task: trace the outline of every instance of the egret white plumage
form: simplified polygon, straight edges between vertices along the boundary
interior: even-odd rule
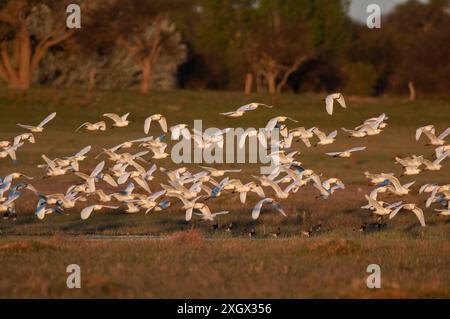
[[[280,203],[271,198],[265,198],[256,203],[256,204],[252,210],[252,219],[256,220],[257,219],[259,218],[263,205],[269,205],[276,210],[285,217],[287,217]]]
[[[448,145],[446,145],[440,146],[435,149],[435,153],[434,154],[436,158],[440,157],[442,154],[448,151],[450,151],[450,144]]]
[[[369,208],[374,212],[372,213],[382,216],[389,215],[396,208],[402,204],[402,202],[398,202],[390,204],[387,204],[372,198],[369,196],[365,195],[365,197],[369,203],[367,206]]]
[[[435,129],[434,125],[427,125],[420,127],[416,129],[416,131],[415,138],[417,142],[420,138],[423,132],[425,131],[432,132],[430,133],[435,134]]]
[[[224,115],[231,118],[234,118],[243,116],[245,112],[257,109],[259,106],[263,106],[268,108],[272,108],[272,106],[261,103],[257,103],[253,102],[242,106],[237,109],[237,110],[229,112],[221,113],[220,114],[220,115]]]
[[[93,205],[85,207],[80,213],[80,216],[82,220],[85,220],[89,218],[94,211],[99,211],[105,208],[110,209],[116,209],[120,208],[117,206],[113,206],[103,205],[95,204],[97,205]]]
[[[445,144],[445,139],[450,133],[450,127],[447,128],[447,129],[443,131],[440,135],[436,136],[432,131],[433,130],[422,130],[422,133],[429,139],[429,143],[425,144],[428,145],[440,146]]]
[[[33,133],[38,133],[43,132],[44,128],[45,125],[49,122],[56,116],[56,112],[54,112],[49,115],[36,126],[25,125],[21,124],[16,124],[19,126],[23,128],[28,130]]]
[[[333,111],[334,100],[335,101],[337,101],[342,108],[346,108],[347,107],[346,104],[344,97],[342,94],[343,93],[335,93],[328,95],[325,99],[326,106],[326,110],[329,115],[332,115]]]
[[[298,121],[289,117],[285,116],[278,116],[273,118],[268,121],[265,127],[266,135],[269,135],[272,131],[275,128],[281,123],[286,121],[289,120],[293,122],[297,123]]]
[[[364,173],[365,177],[369,179],[369,185],[376,185],[385,181],[386,179],[385,175],[395,175],[392,173],[385,173],[373,174],[367,171],[365,172]]]
[[[254,129],[248,129],[240,136],[239,141],[239,148],[242,149],[244,148],[245,144],[247,138],[256,137],[258,137],[257,138],[259,142],[263,147],[267,147],[267,142],[266,135],[262,132],[258,130]]]
[[[313,130],[317,128],[316,127],[312,127],[308,129],[306,129],[303,127],[299,127],[292,129],[289,131],[295,139],[296,138],[302,141],[307,147],[311,147],[311,144],[309,140],[314,136]]]
[[[172,133],[171,138],[173,140],[178,140],[180,136],[183,136],[184,139],[188,139],[188,141],[191,137],[191,135],[188,129],[187,130],[188,125],[186,124],[178,124],[171,127],[170,126],[171,135]]]
[[[350,129],[342,128],[343,131],[347,133],[349,137],[352,137],[359,138],[367,136],[367,132],[364,130],[352,130]]]
[[[227,173],[237,173],[241,172],[241,169],[231,169],[225,170],[217,169],[212,167],[200,166],[202,168],[206,170],[210,173],[211,176],[215,177],[219,177],[223,176]]]
[[[425,165],[424,170],[433,171],[437,171],[441,169],[442,167],[442,165],[440,164],[442,161],[450,156],[450,151],[446,151],[446,152],[441,154],[437,159],[432,162],[424,158],[421,158],[421,164]]]
[[[319,140],[314,146],[322,145],[326,145],[331,144],[334,142],[337,135],[337,130],[333,131],[327,135],[323,132],[316,128],[313,131],[313,132],[319,139]]]
[[[165,117],[163,115],[159,114],[154,114],[148,117],[147,117],[144,123],[144,130],[145,134],[148,134],[151,124],[152,121],[158,121],[159,124],[163,132],[167,133],[167,121]]]
[[[407,183],[403,185],[400,182],[395,176],[386,174],[382,176],[386,177],[385,178],[389,183],[390,184],[386,186],[389,191],[394,194],[398,196],[401,196],[406,195],[410,192],[410,188],[415,182],[415,181]]]
[[[13,145],[16,145],[20,143],[20,142],[27,141],[33,144],[35,144],[35,138],[33,134],[33,133],[29,132],[31,133],[23,133],[19,135],[16,136],[13,141]],[[0,146],[1,148],[1,144]]]
[[[406,210],[410,211],[415,214],[415,215],[418,219],[422,227],[426,227],[425,220],[423,210],[415,204],[414,203],[410,203],[408,204],[403,204],[397,207],[390,213],[389,218],[390,219],[394,218],[400,210]]]
[[[102,116],[110,118],[114,123],[113,122],[113,127],[119,127],[117,128],[125,127],[129,125],[130,121],[128,120],[127,119],[130,113],[127,113],[121,116],[118,115],[114,113],[106,113]]]
[[[80,129],[84,127],[85,130],[88,131],[106,131],[106,125],[105,121],[101,121],[94,123],[86,122],[80,125],[75,131],[76,132],[80,130]]]
[[[334,157],[341,157],[346,158],[350,157],[352,153],[364,150],[367,148],[364,146],[362,147],[356,147],[343,151],[337,152],[333,152],[325,153],[328,155]]]

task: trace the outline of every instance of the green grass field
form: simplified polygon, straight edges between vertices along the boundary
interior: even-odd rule
[[[361,224],[375,220],[369,212],[358,208],[365,203],[364,197],[371,189],[363,175],[363,171],[401,173],[401,167],[394,163],[394,156],[423,155],[430,160],[434,149],[425,145],[426,140],[414,141],[415,128],[433,123],[439,133],[450,125],[450,105],[446,99],[420,99],[413,103],[402,99],[347,98],[348,110],[337,108],[333,117],[325,113],[322,96],[285,94],[277,96],[259,95],[248,96],[230,92],[194,92],[188,91],[156,92],[143,96],[131,91],[115,92],[97,92],[89,101],[83,91],[36,89],[25,94],[4,90],[0,94],[0,140],[10,139],[23,131],[15,123],[36,124],[50,112],[57,111],[57,116],[36,139],[36,145],[26,143],[18,152],[18,163],[14,166],[9,159],[0,159],[0,176],[16,171],[34,176],[33,185],[44,194],[64,192],[69,184],[80,180],[74,175],[43,179],[43,171],[35,167],[42,162],[41,153],[53,158],[70,155],[88,144],[94,146],[89,158],[80,164],[81,171],[89,172],[99,160],[92,158],[104,147],[110,147],[127,140],[144,136],[143,121],[149,114],[158,113],[166,115],[170,126],[179,123],[193,124],[194,119],[203,119],[203,127],[263,127],[269,118],[283,114],[299,120],[295,126],[317,126],[323,131],[339,130],[336,144],[307,149],[301,142],[293,144],[301,153],[298,157],[305,167],[321,173],[326,177],[340,177],[347,187],[326,200],[314,198],[317,193],[312,187],[306,187],[282,202],[288,215],[286,219],[276,212],[264,211],[259,220],[253,222],[250,212],[258,198],[251,195],[246,205],[241,205],[236,195],[226,194],[210,203],[211,210],[229,210],[230,214],[219,218],[219,230],[212,230],[211,224],[195,220],[189,223],[184,221],[184,211],[175,203],[166,211],[147,214],[95,213],[88,221],[80,221],[79,213],[81,205],[70,211],[70,216],[51,216],[40,222],[33,215],[37,200],[29,194],[17,202],[18,220],[0,220],[0,258],[3,270],[0,275],[0,297],[261,297],[450,297],[450,219],[437,216],[432,209],[424,209],[427,227],[421,228],[413,214],[403,213],[388,223],[384,231],[366,234],[357,231]],[[130,113],[131,125],[127,128],[88,133],[73,131],[83,122],[101,120],[104,112]],[[388,126],[380,135],[361,139],[349,139],[339,128],[354,128],[367,118],[379,115],[384,112],[389,116]],[[429,182],[449,183],[450,165],[446,162],[440,172],[424,172],[417,176],[401,178],[401,182],[416,180],[412,194],[401,199],[407,202],[414,202],[424,208],[425,197],[416,193],[421,184]],[[275,105],[273,109],[258,109],[238,119],[227,119],[217,113],[231,110],[252,100]],[[65,266],[77,262],[83,269],[83,288],[75,291],[67,289]],[[374,291],[365,288],[366,268],[369,263],[379,263],[382,270],[382,288]],[[367,149],[347,159],[330,158],[323,153],[366,144]],[[252,174],[259,172],[259,165],[222,164],[218,167],[243,168],[243,173],[231,175],[250,182]],[[92,235],[155,235],[165,239],[94,239]],[[310,238],[302,238],[299,232],[321,223],[325,232]],[[157,166],[172,168],[176,166],[169,160],[156,161]],[[275,231],[279,226],[282,232],[279,238],[271,238],[268,234]],[[235,225],[231,234],[223,231],[231,221]],[[247,231],[254,228],[257,240],[248,238]],[[158,125],[152,125],[151,135],[159,136]],[[155,191],[159,189],[157,178],[150,186]],[[397,201],[395,196],[386,196],[387,201]],[[197,165],[189,164],[190,169],[198,171]]]

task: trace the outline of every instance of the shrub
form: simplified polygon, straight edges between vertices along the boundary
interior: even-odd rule
[[[370,64],[359,62],[357,63],[351,63],[346,65],[344,69],[345,81],[344,91],[346,94],[361,95],[373,95],[377,79],[377,74],[375,68]]]

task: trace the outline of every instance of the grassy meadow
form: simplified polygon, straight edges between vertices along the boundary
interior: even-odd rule
[[[166,115],[169,126],[184,122],[192,127],[194,119],[203,119],[203,127],[264,127],[267,120],[280,114],[297,119],[299,123],[287,123],[290,128],[316,126],[326,133],[338,129],[337,141],[331,145],[307,148],[300,142],[294,142],[293,148],[302,152],[297,157],[305,168],[310,168],[326,177],[339,177],[346,185],[346,190],[339,190],[327,200],[316,198],[317,192],[313,187],[307,186],[281,202],[288,215],[288,219],[272,211],[263,211],[259,220],[252,221],[250,211],[259,198],[251,194],[243,206],[236,195],[227,193],[209,203],[212,211],[229,210],[230,214],[219,217],[219,230],[213,230],[210,223],[194,220],[189,223],[184,221],[184,212],[175,201],[168,210],[147,214],[124,214],[119,211],[94,213],[88,221],[80,221],[79,210],[87,204],[80,204],[66,216],[49,216],[42,222],[33,217],[37,199],[28,194],[17,201],[18,220],[0,220],[0,297],[124,297],[177,298],[237,297],[260,298],[349,297],[377,298],[382,297],[450,297],[450,218],[438,217],[432,208],[425,210],[426,195],[418,195],[418,188],[425,183],[449,183],[450,164],[445,162],[442,171],[424,172],[417,176],[400,178],[403,183],[416,180],[412,194],[401,198],[404,202],[415,202],[424,209],[427,227],[422,228],[413,214],[402,212],[381,232],[363,233],[357,231],[362,223],[376,221],[369,212],[358,208],[365,203],[364,195],[372,190],[364,176],[363,171],[401,173],[401,167],[394,163],[395,156],[422,155],[431,160],[434,148],[426,145],[425,138],[415,142],[415,128],[433,123],[438,133],[450,125],[450,105],[448,100],[439,98],[419,99],[413,102],[398,98],[369,98],[347,97],[348,110],[336,107],[333,116],[326,114],[322,95],[245,95],[234,92],[196,92],[188,91],[154,92],[144,96],[131,91],[97,92],[89,99],[84,91],[35,89],[27,93],[0,90],[0,140],[10,139],[24,131],[16,123],[36,125],[49,113],[56,111],[57,115],[36,138],[36,144],[27,143],[17,152],[18,162],[14,165],[9,158],[0,160],[0,176],[16,171],[36,177],[30,182],[43,194],[64,192],[70,184],[81,181],[74,174],[43,180],[44,172],[35,166],[42,163],[41,153],[53,158],[72,155],[87,145],[93,146],[90,156],[80,164],[80,171],[90,172],[98,161],[107,157],[93,159],[103,149],[128,140],[143,137],[143,121],[149,114],[160,113]],[[384,112],[389,116],[388,126],[380,135],[358,139],[348,138],[340,128],[353,128],[369,117],[377,116]],[[217,113],[229,111],[253,101],[275,105],[273,109],[260,108],[237,119],[227,119]],[[65,266],[75,262],[82,267],[82,290],[67,290]],[[365,285],[367,264],[378,263],[382,270],[382,289],[369,290]],[[223,168],[242,168],[243,172],[229,175],[250,182],[252,174],[259,173],[259,164],[219,164]],[[111,120],[101,117],[106,112],[130,113],[131,125],[125,128],[110,129]],[[109,124],[106,132],[73,132],[85,121],[95,122],[103,119]],[[346,159],[327,157],[325,153],[363,145],[367,146],[366,150]],[[318,224],[324,225],[321,233],[309,238],[302,237],[300,232]],[[147,237],[123,240],[95,237],[99,235],[159,236],[154,239]],[[158,171],[149,187],[156,192],[165,175]],[[170,159],[156,161],[157,167],[175,168]],[[150,135],[158,136],[160,132],[158,124],[153,123]],[[383,195],[382,199],[392,202],[397,200],[396,196]],[[232,233],[223,231],[231,221],[234,225]],[[269,236],[279,228],[282,233],[277,239]],[[200,171],[196,164],[185,164],[193,171]],[[253,228],[257,235],[250,239],[247,234]],[[109,193],[112,188],[100,183]]]

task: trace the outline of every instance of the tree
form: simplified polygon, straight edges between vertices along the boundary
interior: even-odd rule
[[[242,29],[244,25],[243,20],[245,20],[246,12],[250,6],[250,0],[198,0],[192,5],[193,10],[187,11],[186,15],[188,19],[185,23],[184,31],[190,42],[193,52],[190,63],[195,68],[192,71],[197,79],[189,79],[192,81],[199,80],[204,83],[199,85],[205,88],[222,89],[231,88],[236,89],[241,88],[241,84],[235,85],[242,79],[244,68],[244,63],[242,55]]]
[[[395,67],[390,78],[390,83],[393,90],[403,93],[407,91],[409,82],[414,85],[418,92],[437,93],[450,93],[450,0],[432,0],[427,3],[421,3],[417,1],[412,1],[398,7],[387,19],[385,23],[386,36],[395,44],[393,48],[395,55]]]
[[[155,64],[163,52],[167,55],[180,53],[179,41],[173,41],[174,37],[178,39],[179,35],[175,30],[175,25],[170,19],[170,14],[183,7],[182,3],[177,1],[151,0],[117,0],[113,1],[102,1],[95,6],[90,12],[87,20],[88,30],[103,40],[106,46],[108,41],[125,50],[130,54],[141,71],[140,92],[145,93],[151,89],[152,77]]]
[[[276,1],[260,1],[259,6],[255,9],[255,13],[253,21],[246,38],[247,44],[246,56],[250,66],[257,78],[263,78],[267,84],[269,93],[273,94],[281,91],[285,85],[288,77],[300,67],[313,53],[311,42],[305,15],[300,2],[295,0],[280,0]]]
[[[406,94],[409,90],[412,97],[416,88],[418,93],[448,93],[450,89],[450,63],[448,57],[450,53],[450,0],[431,0],[426,3],[411,1],[397,7],[394,12],[388,15],[382,23],[382,29],[369,29],[364,26],[355,27],[352,44],[348,49],[348,56],[349,67],[363,64],[373,66],[376,76],[375,94],[389,92]],[[360,79],[355,77],[355,82],[368,81],[373,77],[362,74]],[[348,85],[353,86],[358,83],[348,83]]]
[[[219,0],[215,1],[199,0],[200,6],[199,21],[195,27],[194,37],[190,37],[194,42],[194,50],[204,59],[212,77],[216,78],[221,82],[221,86],[234,88],[234,83],[242,83],[243,78],[247,92],[251,83],[256,82],[258,90],[266,88],[271,93],[281,92],[288,84],[291,76],[311,60],[319,56],[330,59],[331,56],[340,56],[344,50],[336,49],[344,46],[347,36],[345,32],[350,24],[346,16],[343,3],[339,1],[279,0]]]
[[[25,90],[29,88],[33,73],[38,68],[39,64],[50,48],[63,42],[71,37],[75,33],[74,29],[68,30],[65,25],[66,21],[65,16],[66,2],[57,0],[44,0],[40,1],[32,0],[12,0],[8,1],[3,1],[0,7],[0,77],[12,88]],[[29,32],[34,27],[33,22],[39,17],[40,28],[35,28],[39,31],[35,33]]]

